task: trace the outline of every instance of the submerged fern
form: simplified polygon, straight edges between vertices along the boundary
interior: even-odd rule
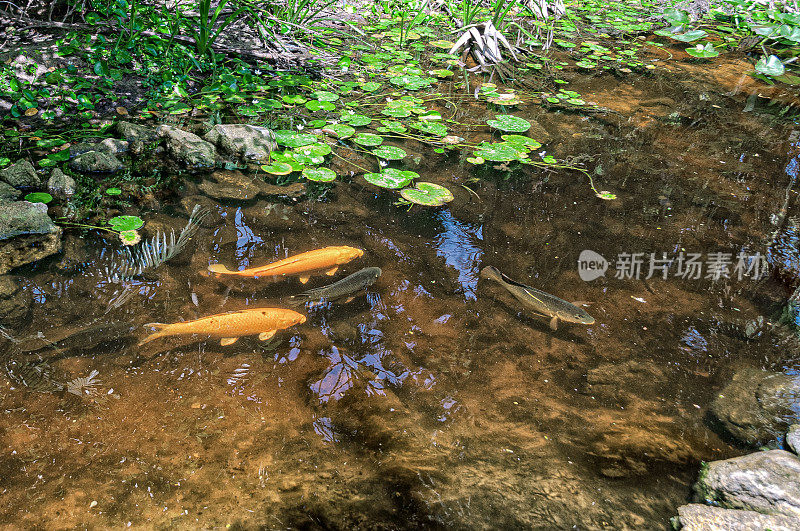
[[[126,248],[120,262],[113,263],[106,268],[107,277],[113,281],[118,282],[126,281],[141,275],[147,271],[154,269],[176,256],[182,251],[197,231],[201,222],[208,215],[208,211],[196,204],[187,223],[177,236],[173,228],[168,236],[165,232],[158,231],[152,239],[144,241],[135,248],[133,252]]]

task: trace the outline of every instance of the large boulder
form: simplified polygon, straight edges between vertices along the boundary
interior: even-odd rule
[[[48,181],[47,185],[50,193],[55,196],[70,196],[76,193],[76,183],[73,178],[65,174],[58,168],[54,168]]]
[[[53,224],[52,220],[47,216],[47,205],[22,201],[20,202],[0,202],[0,274],[4,274],[16,267],[33,262],[58,252],[61,247],[61,229]]]
[[[214,172],[206,179],[201,182],[198,189],[205,195],[219,201],[228,202],[238,202],[254,200],[261,190],[259,181],[238,171],[220,170]]]
[[[12,186],[4,182],[0,182],[0,201],[13,201],[17,200],[21,196],[21,192]]]
[[[785,433],[789,425],[797,421],[800,410],[800,387],[796,379],[781,373],[775,373],[752,368],[745,368],[734,375],[732,381],[722,389],[710,406],[709,415],[729,435],[740,443],[754,447],[773,441]]]
[[[800,518],[780,515],[767,515],[752,511],[729,509],[698,504],[688,504],[678,508],[679,516],[673,519],[674,527],[682,531],[749,531],[754,530],[795,531],[800,529]]]
[[[116,123],[116,131],[122,138],[129,142],[136,142],[151,143],[157,141],[159,137],[155,130],[149,127],[123,121]]]
[[[0,171],[0,180],[15,188],[38,188],[42,183],[33,166],[28,160],[21,160],[16,163]]]
[[[92,150],[80,154],[71,159],[69,163],[71,169],[78,172],[86,174],[97,173],[113,173],[121,169],[123,165],[119,159],[115,155],[101,151]]]
[[[777,514],[800,518],[800,457],[782,450],[770,450],[721,461],[715,461],[705,465],[694,488],[698,497],[708,503],[712,503],[725,508],[755,511],[766,514]]]
[[[272,131],[266,128],[245,124],[219,124],[203,137],[229,154],[243,159],[249,162],[267,162],[270,152],[277,148]]]
[[[796,454],[800,454],[800,424],[794,424],[790,426],[786,436],[786,443],[789,448]]]
[[[162,125],[157,128],[157,133],[166,140],[167,148],[170,154],[190,169],[197,169],[212,168],[215,164],[216,151],[213,145],[194,134],[168,125]]]

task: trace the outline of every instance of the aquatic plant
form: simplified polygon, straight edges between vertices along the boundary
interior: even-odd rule
[[[78,396],[93,395],[97,393],[97,388],[100,384],[100,380],[96,377],[99,375],[99,371],[93,369],[87,377],[79,377],[67,382],[64,388],[67,392]]]

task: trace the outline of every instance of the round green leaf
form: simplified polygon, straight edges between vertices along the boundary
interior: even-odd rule
[[[398,121],[392,120],[381,120],[381,124],[384,126],[378,128],[378,131],[382,132],[403,133],[407,131],[407,128],[403,124]]]
[[[523,152],[523,146],[516,147],[510,143],[493,143],[491,144],[485,143],[480,145],[472,152],[475,156],[489,161],[498,162],[506,162],[520,159],[526,156]]]
[[[381,146],[373,150],[373,154],[380,158],[387,160],[400,160],[404,158],[407,154],[404,150],[398,147],[390,146]]]
[[[369,147],[378,146],[383,142],[383,138],[381,136],[371,133],[360,133],[352,138],[352,141],[360,145]]]
[[[294,148],[305,146],[317,142],[317,137],[312,134],[303,134],[288,130],[278,130],[274,132],[275,139],[278,144]]]
[[[122,191],[120,188],[113,187],[111,188],[106,189],[105,193],[110,196],[112,196],[121,195]]]
[[[343,124],[332,124],[324,127],[323,132],[337,138],[343,139],[351,137],[355,134],[355,129],[349,125]]]
[[[453,195],[446,187],[432,183],[426,182],[417,182],[415,188],[404,188],[400,193],[403,198],[413,203],[425,206],[440,206],[455,199]]]
[[[261,168],[264,171],[273,175],[287,175],[294,171],[293,166],[287,163],[275,161],[268,165],[262,165]]]
[[[763,57],[756,63],[755,68],[756,72],[762,74],[769,76],[779,76],[785,74],[785,69],[784,65],[778,57],[774,55],[770,55],[769,57]]]
[[[686,52],[690,55],[697,58],[711,58],[716,57],[720,54],[710,42],[705,45],[699,44],[694,47],[686,48]]]
[[[530,151],[540,148],[542,144],[535,140],[526,136],[511,134],[507,134],[505,135],[501,135],[501,137],[506,143],[515,145],[516,146],[521,146]]]
[[[418,121],[410,125],[410,127],[414,128],[426,133],[442,137],[447,135],[447,129],[445,125],[441,123],[437,122],[422,121]]]
[[[366,91],[367,92],[373,92],[379,90],[382,85],[381,83],[375,82],[366,82],[361,85],[362,90]]]
[[[348,122],[352,127],[364,126],[370,124],[372,120],[370,117],[364,115],[354,114],[352,115],[346,115],[342,117],[343,121]]]
[[[119,236],[123,244],[123,245],[130,246],[137,244],[141,241],[141,237],[139,233],[135,230],[124,230],[119,233]]]
[[[140,217],[131,215],[125,215],[121,216],[112,217],[108,222],[114,230],[122,232],[125,231],[135,231],[143,226],[144,222]]]
[[[330,102],[335,101],[339,99],[338,95],[332,92],[326,91],[318,91],[312,94],[312,95],[320,101],[326,101]]]
[[[336,106],[332,103],[328,101],[311,100],[305,103],[305,107],[311,112],[324,111],[331,111],[335,110]]]
[[[48,193],[40,192],[33,192],[25,195],[24,199],[29,202],[34,203],[41,203],[46,204],[52,201],[53,199],[52,195]]]
[[[336,173],[332,170],[325,168],[305,168],[302,173],[305,178],[312,181],[321,182],[330,182],[336,180]]]
[[[413,180],[420,176],[416,172],[405,170],[400,170],[393,168],[387,168],[380,173],[368,173],[363,176],[368,182],[377,186],[390,189],[398,189],[409,185]]]
[[[692,42],[698,40],[707,36],[706,32],[702,30],[693,30],[688,32],[668,35],[669,37],[675,40],[682,42]]]
[[[531,126],[530,122],[524,119],[510,115],[496,115],[496,120],[487,120],[488,125],[492,127],[503,131],[515,133],[521,133],[527,131]]]

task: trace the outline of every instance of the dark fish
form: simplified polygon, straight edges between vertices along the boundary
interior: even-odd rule
[[[556,330],[560,321],[590,325],[594,323],[595,319],[582,309],[566,301],[555,296],[515,281],[511,279],[492,266],[487,266],[481,271],[480,276],[497,282],[507,290],[524,305],[538,314],[551,318],[550,323],[551,329]]]
[[[332,301],[340,299],[352,299],[354,295],[375,283],[382,273],[381,269],[377,267],[369,267],[360,270],[340,280],[329,285],[308,290],[300,294],[290,298],[290,303],[296,305],[304,304],[308,302],[327,301]]]

